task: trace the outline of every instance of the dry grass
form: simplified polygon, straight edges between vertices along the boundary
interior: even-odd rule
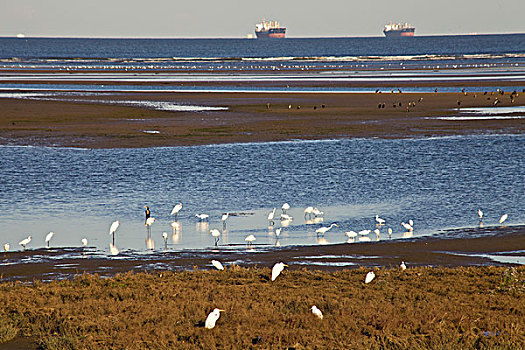
[[[248,349],[338,349],[357,348],[380,349],[467,349],[522,348],[525,343],[525,268],[482,267],[442,268],[416,268],[403,271],[395,269],[376,269],[376,280],[366,286],[363,281],[368,269],[346,270],[331,273],[305,270],[287,270],[274,282],[268,282],[269,269],[233,267],[225,271],[206,271],[121,274],[109,279],[87,274],[68,281],[21,283],[4,283],[0,285],[0,341],[4,342],[16,336],[34,337],[43,349],[226,349],[231,348]],[[200,325],[214,307],[225,309],[214,330],[207,330]],[[320,321],[308,310],[314,303],[323,311],[325,318]]]

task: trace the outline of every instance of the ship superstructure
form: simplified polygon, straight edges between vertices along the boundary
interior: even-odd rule
[[[285,27],[281,27],[279,22],[275,21],[266,21],[264,18],[261,23],[256,24],[255,31],[257,38],[285,38],[286,29]]]
[[[386,37],[405,37],[414,36],[415,32],[415,28],[410,25],[407,23],[394,23],[390,22],[389,24],[385,25],[383,32],[384,33]]]

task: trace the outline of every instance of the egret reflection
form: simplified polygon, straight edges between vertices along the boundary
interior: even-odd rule
[[[404,232],[402,238],[412,238],[413,236],[413,231],[406,231],[408,232]]]

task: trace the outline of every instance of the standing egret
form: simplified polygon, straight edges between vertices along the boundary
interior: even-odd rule
[[[120,223],[118,219],[111,224],[109,232],[109,235],[112,235],[112,244],[114,247],[115,243],[115,233],[118,228]]]
[[[224,270],[224,266],[223,265],[220,261],[216,260],[212,260],[211,262],[214,267],[219,270]]]
[[[214,240],[215,246],[218,246],[218,244],[221,233],[218,229],[214,229],[210,230],[211,235],[215,238],[215,242]]]
[[[366,236],[366,235],[370,234],[371,230],[362,230],[357,233],[362,236]]]
[[[273,208],[273,209],[274,210],[269,213],[267,219],[268,217],[268,222],[269,226],[271,226],[275,223],[274,222],[273,220],[275,215],[276,209],[277,208]]]
[[[310,206],[306,208],[305,207],[304,213],[304,217],[307,218],[307,217],[311,217],[313,214],[314,207]]]
[[[407,267],[406,266],[403,260],[400,265],[401,270],[404,270],[402,271],[406,270]]]
[[[168,233],[167,232],[163,232],[162,235],[165,245],[165,249],[167,249],[167,248]]]
[[[401,225],[408,231],[412,231],[413,229],[413,227],[409,224],[402,222]]]
[[[46,236],[45,238],[46,248],[49,248],[50,246],[50,241],[54,235],[54,232],[49,232]]]
[[[251,246],[256,239],[256,237],[252,234],[248,235],[245,239],[245,240],[248,244],[248,246]]]
[[[386,221],[378,216],[377,214],[375,217],[375,221],[376,220],[378,226],[384,225]]]
[[[26,245],[30,243],[32,239],[32,236],[28,236],[28,237],[19,242],[19,246],[20,244],[23,248],[24,251],[26,249]]]
[[[110,243],[110,254],[115,256],[119,254],[119,251],[114,244]]]
[[[282,213],[285,214],[286,214],[286,211],[290,209],[290,205],[288,203],[284,203],[282,206]]]
[[[311,308],[312,313],[320,319],[322,320],[323,319],[323,315],[320,309],[318,309],[314,304]]]
[[[4,245],[4,251],[7,252],[10,250],[10,245],[11,244],[7,243],[5,244]]]
[[[333,227],[337,227],[339,226],[335,223],[332,223],[331,225],[327,227],[323,227],[319,228],[315,231],[318,235],[323,235],[327,232]]]
[[[508,214],[503,214],[499,220],[499,223],[502,224],[507,220],[508,216]]]
[[[170,214],[170,215],[174,215],[176,217],[173,219],[177,220],[177,216],[179,212],[182,208],[182,203],[179,203],[175,205],[172,210]]]
[[[207,317],[205,321],[205,328],[209,329],[213,329],[215,327],[216,323],[220,316],[220,311],[224,312],[226,310],[220,310],[222,309],[215,308]]]
[[[195,216],[199,221],[203,221],[208,220],[209,216],[208,214],[195,214]]]
[[[479,208],[477,213],[478,213],[479,220],[482,221],[483,217],[483,211],[480,209]]]
[[[354,231],[347,231],[349,232],[345,232],[345,235],[350,238],[353,238],[357,237],[358,233]]]
[[[223,228],[227,227],[226,226],[226,220],[228,219],[229,215],[229,213],[225,213],[224,215],[223,213],[221,219],[223,223]]]
[[[365,278],[365,284],[368,284],[369,283],[376,277],[374,272],[373,271],[369,271],[371,272],[368,272]]]
[[[374,232],[376,235],[377,236],[381,235],[380,234],[380,230],[379,229],[375,229]]]
[[[271,280],[272,281],[274,281],[280,274],[284,269],[284,267],[285,267],[289,266],[281,262],[279,262],[274,265],[272,269]]]

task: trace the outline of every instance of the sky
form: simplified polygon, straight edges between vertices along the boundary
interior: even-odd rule
[[[263,18],[277,20],[287,28],[287,37],[333,37],[382,36],[382,28],[389,22],[407,22],[416,27],[416,35],[514,33],[525,33],[525,0],[365,0],[361,1],[347,0],[255,0],[95,0],[0,0],[0,36],[14,36],[21,32],[27,36],[52,37],[115,37],[166,38],[242,38],[254,33],[255,24]]]

